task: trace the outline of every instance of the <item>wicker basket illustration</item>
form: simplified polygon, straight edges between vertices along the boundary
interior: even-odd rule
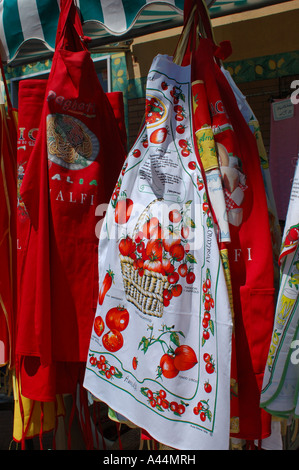
[[[144,269],[142,277],[134,267],[134,262],[132,258],[120,254],[121,268],[126,296],[127,300],[135,305],[142,313],[158,317],[162,317],[164,308],[163,299],[163,291],[169,288],[169,284],[167,276],[160,273]],[[133,240],[143,223],[146,221],[150,212],[150,206],[159,201],[160,200],[155,200],[148,206],[138,219],[133,235]]]

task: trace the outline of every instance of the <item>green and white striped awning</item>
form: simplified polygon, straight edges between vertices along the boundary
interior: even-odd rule
[[[75,0],[77,5],[81,12],[84,33],[92,38],[92,46],[102,46],[126,40],[155,31],[159,31],[182,25],[184,0]],[[60,0],[0,0],[0,51],[3,63],[12,66],[41,60],[52,54],[54,50],[56,31],[58,21]],[[280,2],[275,1],[259,0],[206,0],[210,10],[211,17],[223,15]]]

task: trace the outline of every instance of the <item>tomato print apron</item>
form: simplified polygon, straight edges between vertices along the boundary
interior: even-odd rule
[[[299,180],[299,165],[297,161],[286,220],[281,251],[279,261],[281,269],[281,277],[280,288],[276,308],[272,335],[264,377],[260,403],[265,410],[274,415],[285,418],[299,418],[299,412],[299,294],[299,210],[299,200],[298,196]]]
[[[95,397],[107,403],[110,408],[141,428],[156,440],[176,449],[229,449],[229,393],[232,320],[227,290],[214,227],[209,221],[207,193],[194,141],[191,93],[191,68],[178,66],[168,56],[158,55],[153,62],[147,78],[145,124],[128,156],[111,199],[107,213],[103,221],[99,245],[99,289],[101,293],[93,325],[83,386]]]
[[[39,131],[35,146],[30,156],[20,190],[30,221],[30,232],[22,274],[21,311],[17,342],[17,353],[28,360],[28,368],[22,368],[28,380],[36,377],[36,387],[31,387],[29,399],[50,400],[58,393],[68,393],[74,390],[86,360],[91,329],[97,301],[98,275],[97,268],[98,258],[97,253],[98,239],[96,231],[97,219],[96,208],[107,205],[125,157],[125,152],[118,125],[108,98],[100,86],[92,60],[86,46],[79,17],[73,1],[67,0],[61,2],[61,11],[51,72],[48,78]]]

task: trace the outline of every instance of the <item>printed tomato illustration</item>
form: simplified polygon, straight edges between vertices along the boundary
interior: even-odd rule
[[[190,230],[188,226],[184,225],[185,226],[182,226],[181,230],[181,234],[182,238],[187,239],[189,235]]]
[[[139,158],[141,154],[141,151],[139,149],[135,149],[133,152],[133,156],[136,158]]]
[[[189,169],[193,170],[196,169],[196,162],[194,161],[192,161],[188,163],[188,165]]]
[[[106,294],[109,290],[111,287],[113,280],[114,274],[112,270],[108,270],[104,278],[99,294],[99,303],[101,306],[103,302]]]
[[[162,266],[164,271],[166,275],[171,274],[174,270],[174,266],[168,258],[164,257],[162,259]]]
[[[287,235],[285,239],[285,245],[291,245],[299,239],[299,227],[297,226],[292,226],[287,233]]]
[[[168,354],[164,354],[161,358],[160,362],[160,366],[162,373],[163,376],[170,379],[176,377],[180,371],[175,367],[174,362],[174,357]]]
[[[148,271],[152,271],[154,272],[163,274],[163,269],[161,261],[156,260],[152,259],[153,260],[149,259],[144,261],[144,269],[147,269]]]
[[[195,279],[196,277],[193,271],[189,271],[186,277],[186,282],[189,284],[191,284],[195,282]]]
[[[196,355],[194,351],[190,346],[186,345],[182,345],[178,347],[177,347],[174,353],[175,354],[174,361],[174,365],[179,371],[183,371],[188,370],[195,366],[196,365],[198,361]]]
[[[212,389],[212,387],[210,383],[209,382],[205,382],[204,387],[204,391],[205,389],[206,393],[211,393]]]
[[[119,199],[116,205],[115,210],[115,222],[119,224],[123,224],[127,222],[129,219],[131,215],[133,207],[133,202],[131,199],[127,198],[122,198],[124,199]]]
[[[181,239],[179,235],[177,233],[173,233],[169,232],[170,233],[165,233],[165,237],[163,239],[163,246],[166,252],[169,252],[171,247],[174,245],[180,244],[181,243]]]
[[[180,244],[176,244],[171,246],[169,252],[172,258],[176,261],[180,261],[184,258],[185,252],[183,245]]]
[[[119,350],[123,345],[123,337],[120,331],[116,330],[117,329],[112,329],[104,335],[102,339],[102,343],[105,349],[110,352],[115,352]]]
[[[186,277],[186,276],[188,272],[188,268],[186,263],[184,263],[180,265],[178,269],[178,272],[181,277]]]
[[[145,238],[149,239],[153,239],[162,238],[162,230],[161,225],[157,217],[153,217],[146,221],[145,223],[142,230]]]
[[[205,368],[207,372],[207,373],[212,374],[214,372],[215,368],[215,367],[214,363],[210,362],[208,362],[205,367]]]
[[[171,284],[176,284],[178,282],[179,278],[179,274],[176,272],[171,273],[168,277],[168,282]]]
[[[168,132],[166,128],[164,127],[165,128],[161,128],[154,130],[150,136],[150,142],[154,143],[155,144],[160,144],[164,142],[165,141],[168,134]]]
[[[181,155],[184,157],[186,157],[190,155],[190,151],[186,148],[183,148],[182,152],[181,150]]]
[[[181,221],[182,217],[182,216],[179,210],[175,209],[169,212],[169,220],[174,223],[177,223]]]
[[[123,331],[127,328],[129,321],[129,314],[128,310],[121,306],[111,308],[107,313],[105,319],[107,327],[111,330]]]
[[[136,370],[138,365],[138,362],[137,357],[133,357],[132,364],[133,369]]]
[[[181,124],[179,124],[176,128],[177,133],[182,134],[185,132],[185,126]]]
[[[160,239],[151,239],[148,243],[146,247],[146,253],[148,257],[157,260],[162,260],[163,249],[162,240]]]
[[[97,316],[94,321],[94,330],[98,337],[99,335],[99,338],[102,334],[105,328],[105,325],[103,320],[101,316]]]
[[[180,284],[176,284],[172,287],[171,291],[173,296],[175,297],[179,297],[181,295],[182,291],[182,286]]]
[[[135,248],[135,244],[132,239],[128,236],[122,239],[121,240],[119,244],[119,249],[120,253],[124,256],[129,256]]]
[[[182,148],[187,148],[188,146],[188,144],[187,140],[183,139],[180,139],[178,143],[178,145]]]

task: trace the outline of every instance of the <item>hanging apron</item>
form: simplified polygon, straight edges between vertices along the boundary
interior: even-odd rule
[[[17,342],[17,353],[29,360],[25,373],[30,377],[41,374],[38,390],[32,387],[29,398],[44,400],[55,397],[55,393],[65,393],[73,390],[80,375],[81,365],[85,363],[98,290],[97,253],[98,240],[96,230],[97,221],[96,209],[103,212],[110,197],[125,157],[125,153],[118,126],[110,104],[98,81],[92,60],[84,42],[82,27],[77,11],[71,0],[62,1],[52,68],[47,85],[38,137],[27,165],[20,192],[30,220],[30,233],[22,275],[22,288],[20,294],[22,313],[20,318]]]
[[[246,98],[239,89],[228,71],[221,67],[221,69],[230,85],[235,96],[239,108],[252,133],[255,136],[259,153],[261,168],[266,194],[269,220],[273,252],[273,257],[275,281],[275,288],[278,289],[279,283],[279,271],[278,260],[280,252],[281,242],[281,229],[279,223],[271,178],[267,153],[264,144],[260,126],[257,118],[247,102]]]
[[[279,261],[281,269],[281,280],[275,315],[275,319],[264,377],[260,403],[265,410],[274,415],[285,418],[299,417],[299,344],[299,224],[299,200],[298,196],[299,180],[299,164],[297,163],[293,181],[283,238],[282,246]]]
[[[231,311],[214,228],[208,221],[208,202],[193,134],[190,66],[182,67],[174,64],[168,56],[158,55],[153,62],[147,78],[145,124],[128,156],[102,226],[99,247],[99,299],[91,336],[83,386],[95,397],[107,403],[110,408],[141,428],[159,442],[178,449],[229,449],[229,392],[231,337]],[[113,284],[108,283],[109,275],[113,277]]]
[[[214,59],[215,47],[211,40],[201,38],[195,59],[196,69],[196,76],[204,81],[212,115],[214,136],[217,147],[226,203],[231,241],[227,245],[233,296],[234,316],[234,351],[232,369],[232,394],[237,395],[237,402],[234,408],[232,399],[232,414],[236,408],[237,415],[232,432],[232,436],[247,439],[257,439],[267,437],[271,432],[271,419],[259,406],[259,399],[263,377],[263,372],[271,336],[274,310],[274,284],[272,248],[266,199],[256,142],[236,103],[232,90]]]
[[[10,369],[14,364],[14,348],[15,334],[14,329],[16,309],[16,225],[16,168],[17,158],[16,153],[17,121],[16,114],[12,107],[3,67],[1,59],[0,62],[1,75],[0,106],[0,140],[1,144],[0,153],[0,198],[1,202],[0,209],[0,257],[1,261],[0,280],[0,365],[8,365]]]

